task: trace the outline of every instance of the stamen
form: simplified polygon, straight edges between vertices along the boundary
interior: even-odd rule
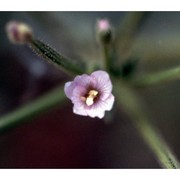
[[[97,96],[98,95],[98,91],[94,90],[90,90],[86,99],[86,103],[89,107],[90,106],[94,103],[94,100]]]

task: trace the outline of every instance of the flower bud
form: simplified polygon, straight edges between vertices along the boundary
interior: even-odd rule
[[[27,24],[20,22],[15,21],[11,21],[9,22],[8,22],[6,26],[6,30],[9,40],[13,43],[20,44],[24,44],[30,42],[32,40],[33,34],[31,29]]]
[[[101,41],[104,43],[110,43],[112,40],[112,28],[108,20],[106,19],[100,19],[102,20],[98,20],[97,23],[97,31]]]

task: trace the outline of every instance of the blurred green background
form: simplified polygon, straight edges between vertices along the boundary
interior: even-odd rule
[[[97,118],[93,119],[73,114],[71,103],[67,98],[62,105],[18,127],[10,130],[0,135],[0,168],[160,168],[152,153],[142,140],[131,121],[123,111],[115,111],[115,117],[110,123]],[[82,59],[88,61],[101,61],[103,57],[99,46],[96,40],[95,27],[96,21],[101,18],[105,18],[109,19],[114,28],[116,34],[128,12],[0,12],[0,117],[36,99],[53,88],[72,79],[55,67],[34,54],[28,47],[11,44],[7,38],[5,31],[5,26],[8,21],[13,20],[23,21],[27,23],[32,27],[37,38],[42,40],[64,55],[73,59]],[[180,12],[148,12],[148,15],[136,33],[133,39],[130,54],[136,54],[139,58],[138,70],[137,74],[142,75],[145,73],[156,72],[178,66],[180,65]],[[180,160],[180,144],[179,140],[180,136],[180,82],[176,81],[167,84],[136,90],[142,96],[150,115],[153,124],[157,126],[165,139]],[[121,61],[122,53],[117,50]]]

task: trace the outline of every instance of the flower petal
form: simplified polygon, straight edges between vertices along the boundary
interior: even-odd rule
[[[100,119],[104,117],[105,113],[105,111],[101,108],[98,106],[93,105],[91,108],[87,107],[86,106],[86,111],[87,115],[93,118],[97,117],[101,118]]]
[[[86,93],[87,91],[87,89],[83,87],[79,86],[78,86],[74,88],[71,99],[74,104],[82,103],[83,102],[84,103],[83,99],[82,99]]]
[[[109,75],[104,71],[96,71],[92,73],[91,76],[91,77],[95,78],[97,82],[96,84],[96,88],[101,91],[101,97],[99,97],[103,100],[105,100],[110,94],[112,90],[112,84],[110,80]]]
[[[104,101],[101,100],[95,104],[90,107],[85,107],[86,109],[86,111],[89,116],[94,118],[95,117],[103,118],[105,113],[105,111],[107,111],[111,110],[114,103],[114,97],[111,93],[110,96]]]
[[[96,83],[95,81],[91,76],[84,74],[80,76],[77,76],[74,80],[74,81],[76,84],[76,85],[84,87],[85,87],[89,88],[87,87],[92,86]]]
[[[87,116],[87,114],[85,110],[85,101],[83,101],[82,97],[83,97],[85,93],[86,95],[86,89],[84,87],[80,86],[76,86],[73,91],[71,100],[72,100],[73,105],[74,103],[73,111],[75,114]]]
[[[81,106],[74,105],[73,108],[73,112],[76,114],[80,115],[87,116],[87,113],[83,105]]]
[[[64,91],[66,95],[69,99],[71,99],[73,90],[74,88],[74,83],[72,82],[69,82],[65,83]]]
[[[109,81],[110,78],[109,77],[108,73],[104,71],[98,70],[100,71],[96,71],[94,72],[89,76],[93,77],[100,82],[103,82],[101,83],[108,81]]]
[[[111,110],[113,106],[115,98],[114,97],[111,93],[110,96],[104,101],[99,101],[98,107],[99,106],[103,109],[107,111]]]
[[[73,91],[76,86],[81,86],[86,88],[87,86],[87,89],[90,85],[93,86],[94,86],[95,82],[96,83],[94,79],[88,75],[84,74],[80,76],[77,76],[74,80],[74,81],[69,82],[65,83],[64,91],[65,91],[66,96],[70,99],[71,99]]]

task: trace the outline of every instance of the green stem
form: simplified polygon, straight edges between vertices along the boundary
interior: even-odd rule
[[[117,54],[115,50],[115,48],[113,42],[112,43],[106,44],[102,44],[102,49],[104,57],[104,69],[114,76],[119,77],[121,74],[122,73],[119,65],[117,62]]]
[[[118,47],[118,50],[120,53],[122,57],[122,54],[126,53],[127,50],[129,50],[133,42],[134,38],[135,35],[137,31],[147,17],[147,15],[150,13],[146,12],[128,12],[122,22],[118,32],[117,31],[116,43]]]
[[[82,62],[76,62],[67,58],[66,58],[58,53],[49,46],[48,45],[44,43],[39,40],[35,39],[33,39],[29,44],[32,49],[39,55],[50,62],[51,62],[57,65],[67,72],[72,73],[77,75],[78,74],[82,74],[86,72],[86,67],[84,63]]]
[[[146,75],[143,76],[130,81],[131,84],[137,87],[143,87],[159,84],[169,82],[175,80],[180,80],[180,67],[176,67],[178,68],[175,68],[168,70],[152,74]]]
[[[32,118],[40,114],[45,112],[51,108],[65,101],[65,96],[63,91],[63,87],[59,87],[49,93],[46,94],[34,101],[18,109],[13,112],[2,117],[0,117],[0,132],[3,132],[8,129],[18,125],[18,124],[23,123]]]
[[[107,44],[102,44],[103,51],[104,57],[104,68],[108,70],[109,72],[109,68],[111,65],[111,60],[109,54],[109,45]]]
[[[155,155],[160,164],[165,168],[180,168],[179,163],[170,149],[160,135],[157,129],[151,125],[150,121],[147,116],[147,112],[144,112],[143,107],[136,94],[131,90],[124,85],[119,83],[118,85],[116,84],[114,89],[115,91],[118,104],[122,107],[131,118],[133,121],[137,129],[142,136],[144,140],[151,149]],[[120,89],[120,91],[117,90]]]

